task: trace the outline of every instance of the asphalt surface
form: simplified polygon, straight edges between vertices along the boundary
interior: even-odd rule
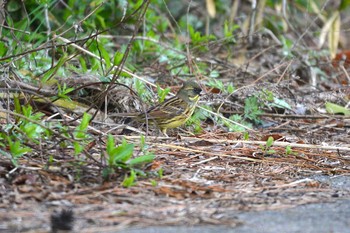
[[[235,227],[219,226],[172,227],[157,227],[135,228],[123,229],[123,233],[200,233],[216,233],[220,232],[235,233],[350,233],[350,202],[349,198],[344,200],[338,200],[332,203],[324,203],[304,205],[289,209],[269,211],[249,212],[236,212],[234,221],[238,221],[242,223]]]

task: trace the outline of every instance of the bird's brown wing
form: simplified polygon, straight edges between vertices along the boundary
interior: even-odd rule
[[[187,106],[187,104],[181,99],[174,97],[165,102],[152,108],[147,111],[147,117],[150,119],[155,119],[153,120],[159,119],[163,119],[172,118],[182,114],[185,110]]]

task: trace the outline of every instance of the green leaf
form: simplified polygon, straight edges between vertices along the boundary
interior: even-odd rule
[[[275,150],[274,150],[269,150],[265,152],[270,155],[277,153],[276,152]]]
[[[81,142],[75,142],[73,143],[74,149],[74,154],[77,155],[81,153],[84,149],[84,148],[81,144]]]
[[[41,133],[42,131],[43,133],[43,129],[38,125],[33,123],[28,123],[26,124],[22,127],[21,127],[28,137],[28,138],[33,139],[40,137]]]
[[[160,168],[157,173],[158,173],[159,178],[163,178],[163,172],[164,172],[163,168]]]
[[[230,83],[231,84],[228,84],[227,88],[226,88],[228,93],[231,94],[235,91],[235,90],[234,86]]]
[[[130,175],[125,177],[122,183],[122,186],[126,187],[130,187],[136,184],[136,174],[134,170],[131,170]]]
[[[113,174],[114,169],[113,171],[113,169],[109,167],[105,167],[102,171],[102,174],[103,180],[107,180],[111,174]]]
[[[287,37],[281,36],[280,40],[281,40],[283,47],[282,52],[283,50],[283,55],[285,56],[292,57],[292,53],[291,49],[294,43],[292,40],[285,38]]]
[[[107,151],[108,157],[109,155],[108,162],[109,166],[113,166],[121,163],[125,163],[128,159],[129,160],[133,153],[134,149],[134,144],[128,144],[124,138],[122,144],[117,147],[115,147],[114,142],[114,140],[112,136],[108,136],[107,147]]]
[[[346,116],[349,116],[350,114],[350,110],[346,108],[339,105],[328,102],[325,103],[326,110],[328,113],[333,114],[342,114]]]
[[[156,180],[152,180],[150,181],[152,186],[155,187],[158,185],[157,181]]]
[[[339,6],[338,10],[340,11],[344,10],[350,6],[350,0],[342,0]]]
[[[29,104],[28,106],[22,106],[22,112],[24,116],[30,118],[32,114],[32,108]]]
[[[0,57],[1,57],[5,56],[8,50],[8,49],[5,43],[1,41],[0,42]]]
[[[124,54],[118,51],[117,51],[114,56],[113,64],[115,65],[119,65],[121,62],[123,58]]]
[[[142,164],[149,163],[153,161],[155,157],[155,155],[144,155],[139,157],[138,157],[131,160],[126,163],[130,165],[130,166],[134,166]]]
[[[128,144],[124,145],[122,144],[113,150],[112,154],[113,164],[114,164],[117,162],[125,162],[128,160],[129,160],[133,153],[134,149],[134,144]]]
[[[57,85],[58,89],[58,93],[57,95],[58,97],[63,99],[70,100],[70,99],[71,98],[66,95],[68,94],[74,90],[74,88],[73,87],[69,88],[68,88],[66,83],[65,82],[62,86],[59,84]]]
[[[21,142],[18,140],[14,142],[9,138],[8,137],[8,142],[10,151],[13,158],[18,159],[16,158],[20,157],[26,153],[31,152],[32,150],[31,148],[24,146],[22,146]]]
[[[274,97],[273,100],[274,102],[270,104],[269,105],[269,106],[281,108],[290,110],[292,109],[291,107],[285,100]]]
[[[89,124],[91,117],[88,113],[84,113],[83,116],[82,120],[79,126],[79,129],[82,130],[86,130]]]
[[[110,69],[111,65],[111,60],[109,56],[109,54],[103,46],[99,46],[99,50],[101,53],[102,57],[105,61],[105,62],[107,69]]]
[[[81,70],[82,73],[87,73],[88,69],[87,68],[86,62],[84,58],[85,57],[81,57],[81,55],[79,58]]]
[[[209,86],[217,88],[221,91],[223,91],[225,88],[225,86],[222,81],[214,79],[210,79],[208,84]]]
[[[259,116],[263,113],[260,109],[260,105],[258,101],[257,97],[253,96],[246,99],[245,100],[244,113],[245,117],[255,122],[255,123],[259,123],[261,122],[259,118]]]
[[[160,103],[164,102],[165,98],[170,91],[170,88],[168,87],[164,89],[161,89],[159,85],[157,83],[157,89],[158,99],[159,103]]]
[[[96,18],[100,23],[102,27],[102,28],[106,28],[105,17],[98,15],[96,15]]]
[[[236,42],[235,38],[233,37],[234,31],[235,31],[240,28],[240,26],[236,24],[234,24],[231,26],[229,21],[227,20],[225,20],[224,25],[224,37],[227,39],[231,39],[232,42]]]
[[[59,68],[63,66],[66,61],[67,57],[67,54],[63,54],[65,55],[61,57],[55,67],[52,68],[45,73],[41,80],[43,82],[41,83],[46,83],[48,80],[52,78],[54,74],[56,74]]]
[[[143,150],[144,149],[146,145],[145,137],[146,136],[142,135],[140,137],[140,148]]]
[[[249,140],[249,132],[244,132],[243,140],[244,139],[245,140]]]
[[[28,105],[29,106],[21,106],[22,108],[21,110],[23,115],[27,118],[29,118],[29,119],[37,121],[37,120],[41,120],[41,119],[44,115],[44,114],[40,112],[33,114],[33,111],[32,106]],[[22,118],[22,120],[23,124],[25,124],[29,122],[24,118]]]
[[[79,139],[83,139],[87,138],[87,133],[86,131],[90,121],[91,117],[88,113],[84,113],[82,119],[80,123],[75,130],[74,134],[75,138]]]
[[[19,114],[22,114],[22,110],[20,102],[19,97],[18,95],[14,95],[13,97],[14,105],[15,112]]]
[[[268,148],[272,146],[274,141],[274,138],[270,136],[267,141],[266,143],[266,147]]]
[[[222,121],[225,126],[229,128],[229,131],[238,132],[243,132],[247,130],[241,126],[238,125],[230,122],[224,119],[220,120],[220,119],[217,120],[220,122]],[[229,116],[229,119],[233,121],[241,124],[247,127],[252,128],[252,127],[251,123],[249,123],[243,120],[242,116],[236,114]]]
[[[114,137],[112,135],[108,134],[106,147],[106,151],[109,156],[111,156],[113,152],[114,147],[115,149],[115,144]]]
[[[209,75],[210,78],[218,78],[220,75],[220,73],[216,70],[212,70]]]
[[[350,114],[350,110],[337,104],[329,103],[331,102],[326,102],[326,111],[331,114],[343,114],[345,116],[349,116]]]
[[[286,155],[290,155],[292,153],[292,149],[290,145],[287,145],[285,149],[286,153],[285,151]]]

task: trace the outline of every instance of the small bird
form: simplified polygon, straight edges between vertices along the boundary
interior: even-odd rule
[[[166,133],[167,129],[176,128],[182,125],[190,118],[194,111],[197,103],[199,100],[202,89],[196,82],[192,81],[187,81],[174,97],[170,98],[159,104],[149,109],[144,113],[139,114],[135,116],[135,120],[139,122],[147,122],[155,125],[160,128],[161,132],[166,136],[168,136]]]

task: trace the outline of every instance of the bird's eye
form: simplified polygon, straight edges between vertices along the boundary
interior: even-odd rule
[[[194,88],[193,90],[196,94],[200,94],[202,90],[203,89],[198,88]]]

